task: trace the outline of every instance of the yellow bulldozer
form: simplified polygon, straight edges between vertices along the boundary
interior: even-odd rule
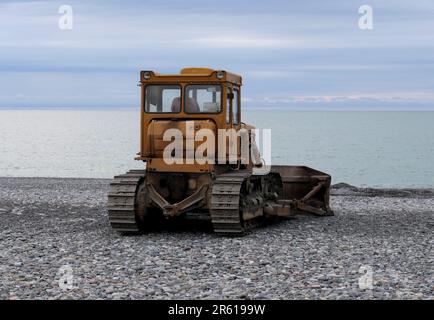
[[[161,74],[151,71],[140,71],[141,100],[140,123],[140,151],[135,159],[146,163],[143,170],[132,170],[113,178],[108,196],[108,213],[111,226],[122,233],[135,233],[152,228],[168,220],[176,222],[185,219],[208,220],[216,233],[227,235],[243,235],[251,228],[273,219],[306,213],[322,216],[334,215],[328,203],[331,177],[324,173],[305,166],[270,165],[264,162],[259,153],[255,138],[256,128],[242,122],[241,97],[242,78],[234,73],[206,68],[183,68],[179,74]]]

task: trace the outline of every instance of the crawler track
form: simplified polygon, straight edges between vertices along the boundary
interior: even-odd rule
[[[252,170],[245,170],[231,171],[218,175],[212,183],[208,218],[209,216],[215,233],[226,235],[242,235],[254,227],[261,225],[264,221],[263,208],[266,191],[272,183],[268,180],[268,176],[252,175]],[[131,170],[126,173],[115,177],[110,185],[107,205],[110,224],[114,230],[125,233],[136,233],[149,228],[158,227],[162,222],[157,218],[162,218],[161,213],[151,214],[155,208],[147,207],[145,182],[146,176],[146,170]]]
[[[139,185],[146,178],[146,170],[131,170],[126,173],[115,177],[110,185],[110,190],[108,196],[108,205],[107,205],[110,224],[114,230],[127,233],[134,233],[140,231],[136,218],[136,193]]]
[[[214,230],[217,233],[225,235],[242,235],[247,231],[251,224],[248,224],[243,221],[241,203],[240,205],[241,188],[244,180],[251,176],[251,171],[247,170],[241,170],[239,171],[233,171],[217,176],[213,184],[211,196],[210,214]]]

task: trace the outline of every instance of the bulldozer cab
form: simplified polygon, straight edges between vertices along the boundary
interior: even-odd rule
[[[183,68],[179,74],[159,74],[152,71],[142,71],[141,74],[140,84],[142,88],[142,104],[144,113],[146,118],[158,117],[158,115],[169,115],[175,118],[201,118],[204,113],[217,121],[221,121],[223,113],[226,115],[225,122],[228,125],[238,125],[240,122],[240,88],[242,84],[241,76],[221,70],[216,70],[205,68]]]
[[[139,155],[136,159],[146,161],[149,170],[163,171],[174,170],[172,166],[165,165],[163,158],[164,147],[168,144],[163,141],[164,132],[170,129],[180,129],[185,137],[186,132],[185,126],[187,121],[194,122],[194,130],[209,129],[217,135],[218,129],[234,129],[239,130],[241,126],[241,90],[242,80],[241,76],[226,71],[204,68],[183,68],[179,74],[161,74],[150,71],[142,71],[140,77],[142,109],[141,130],[141,146]],[[215,168],[209,164],[177,165],[177,171],[200,172],[212,172]]]

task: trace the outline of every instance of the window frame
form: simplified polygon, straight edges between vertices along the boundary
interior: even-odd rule
[[[182,111],[183,90],[182,85],[178,84],[162,83],[149,83],[144,86],[143,90],[143,108],[145,113],[150,114],[156,114],[160,115],[171,114],[178,114],[182,112]],[[146,96],[147,88],[151,86],[168,86],[178,87],[180,95],[179,94],[180,102],[180,108],[178,112],[155,112],[147,111],[146,108]]]
[[[226,105],[227,111],[226,109],[225,119],[226,125],[232,125],[232,113],[233,97],[230,99],[228,99],[229,94],[233,94],[233,89],[230,85],[226,86]]]
[[[183,112],[187,114],[195,115],[212,114],[220,114],[223,110],[223,100],[222,102],[223,96],[223,88],[221,84],[219,83],[189,83],[184,85],[183,96]],[[215,112],[187,112],[185,108],[186,104],[186,100],[188,96],[188,92],[187,91],[189,86],[208,86],[212,85],[220,88],[220,102],[219,111]]]
[[[232,100],[232,124],[236,126],[239,126],[241,122],[240,115],[240,89],[237,87],[233,87],[232,90],[232,92],[234,96]],[[236,102],[236,113],[237,119],[235,119],[234,115],[234,102]],[[237,92],[236,96],[236,100],[235,97],[235,92]],[[234,119],[235,120],[237,121],[235,123]]]

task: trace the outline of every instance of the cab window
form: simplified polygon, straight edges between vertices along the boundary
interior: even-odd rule
[[[212,84],[203,84],[199,85],[187,85],[184,104],[186,113],[219,113],[221,110],[221,86]]]
[[[226,107],[227,105],[226,114],[226,123],[229,124],[231,123],[231,113],[232,101],[233,97],[232,90],[229,86],[227,89],[227,100]]]
[[[234,89],[233,105],[232,109],[233,117],[233,123],[234,125],[238,125],[239,123],[239,91],[238,89]]]
[[[145,112],[152,113],[176,113],[180,112],[181,108],[181,87],[178,85],[147,85],[145,91]]]

